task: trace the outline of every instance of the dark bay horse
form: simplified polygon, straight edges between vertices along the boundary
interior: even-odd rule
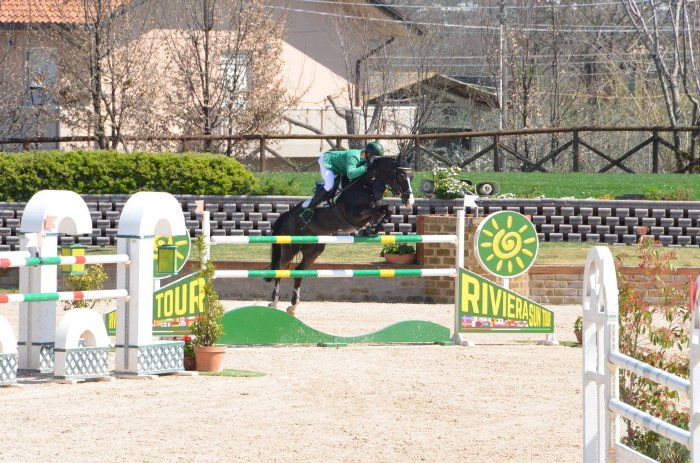
[[[395,195],[399,195],[404,206],[411,207],[414,200],[411,188],[411,179],[410,158],[399,157],[384,156],[376,158],[365,174],[351,182],[344,187],[332,205],[316,208],[309,224],[304,224],[299,215],[303,208],[300,202],[278,218],[273,227],[272,234],[276,236],[299,235],[327,236],[342,233],[356,232],[368,225],[374,229],[370,232],[376,234],[390,218],[391,212],[382,200],[387,186]],[[322,253],[326,244],[272,244],[271,270],[288,269],[294,257],[301,251],[302,259],[294,270],[308,269]],[[300,289],[302,278],[295,278],[293,294],[287,312],[293,316],[300,299]],[[280,279],[276,277],[270,307],[277,307],[280,291]],[[272,277],[265,280],[272,281]]]

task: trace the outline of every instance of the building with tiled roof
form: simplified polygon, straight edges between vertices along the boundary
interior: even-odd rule
[[[38,25],[45,24],[69,24],[83,21],[84,16],[83,3],[79,0],[0,0],[0,27],[9,25],[30,24]]]
[[[340,133],[346,130],[344,118],[338,116],[327,101],[330,94],[338,104],[350,106],[348,88],[364,82],[359,73],[370,55],[391,44],[395,38],[422,33],[420,28],[410,23],[395,9],[381,0],[307,2],[303,0],[265,0],[268,9],[278,16],[284,15],[286,35],[283,40],[280,74],[288,93],[296,96],[297,106],[286,113],[297,120],[330,133]],[[14,131],[4,130],[0,119],[0,138],[13,137],[85,135],[92,127],[78,129],[66,127],[60,113],[67,108],[54,102],[50,94],[62,91],[58,86],[62,84],[60,66],[69,36],[45,32],[51,26],[60,26],[59,30],[86,23],[85,0],[0,0],[0,118],[15,109],[27,114],[37,123]],[[181,0],[112,0],[106,3],[118,14],[129,5],[138,14],[152,6],[156,12],[149,19],[150,25],[127,39],[159,44],[163,42],[163,35],[183,27],[186,17],[179,9],[189,5]],[[164,94],[168,85],[176,85],[167,76],[168,58],[162,46],[151,55],[154,71],[165,70],[164,79],[153,85],[150,103]],[[296,157],[318,156],[319,151],[325,148],[315,141],[297,140],[286,144],[278,150],[283,156]],[[378,48],[347,47],[347,57],[337,51],[335,35],[340,27],[349,43],[378,42]],[[85,71],[84,58],[73,50],[71,58],[78,64],[70,68],[71,72]],[[77,91],[89,90],[90,76],[80,76]],[[301,126],[279,128],[290,133],[307,133]],[[39,115],[45,116],[52,112],[52,122],[41,126]],[[357,92],[352,99],[357,100],[361,92]],[[347,63],[352,63],[352,69],[348,70]],[[85,104],[86,114],[90,104]],[[66,145],[52,146],[62,148]]]

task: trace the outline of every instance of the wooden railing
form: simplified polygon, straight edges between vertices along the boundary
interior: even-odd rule
[[[573,128],[552,128],[422,134],[246,134],[226,136],[218,135],[162,135],[141,137],[120,136],[119,141],[122,146],[132,143],[153,144],[173,143],[179,151],[197,150],[206,141],[218,151],[222,151],[216,143],[256,143],[259,171],[267,171],[267,160],[273,157],[295,171],[304,171],[315,166],[315,162],[303,164],[296,163],[293,158],[286,158],[271,146],[271,141],[298,140],[326,140],[330,149],[342,147],[343,140],[353,144],[363,140],[395,140],[405,147],[404,152],[413,154],[415,167],[422,168],[432,165],[453,166],[468,170],[515,171],[531,172],[536,171],[602,172],[617,171],[630,173],[649,172],[653,173],[666,172],[684,173],[700,171],[700,160],[697,155],[697,139],[700,134],[700,127],[577,127]],[[37,149],[39,145],[50,143],[60,146],[72,143],[95,145],[97,138],[90,136],[72,136],[68,137],[37,137],[0,139],[0,148],[10,145],[26,150]],[[455,141],[450,148],[436,148],[436,142]]]

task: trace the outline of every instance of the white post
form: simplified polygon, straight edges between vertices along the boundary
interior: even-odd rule
[[[210,211],[206,210],[202,212],[202,233],[204,236],[204,251],[207,257],[202,259],[203,263],[210,259],[211,247],[211,236],[210,215]]]
[[[456,269],[463,268],[464,266],[464,261],[465,241],[464,232],[466,224],[465,212],[466,208],[462,207],[457,209],[457,228],[456,232],[457,236]]]
[[[118,355],[116,357],[116,372],[138,373],[138,347],[152,343],[153,280],[153,238],[126,238],[118,237],[118,252],[129,254],[131,262],[129,266],[118,266],[117,287],[127,289],[129,298],[119,298],[117,302],[117,319],[116,342]]]
[[[690,453],[691,462],[698,463],[700,456],[700,387],[698,387],[700,380],[700,276],[696,278],[696,287],[694,296],[695,304],[691,309],[691,322],[689,364],[690,400],[690,407],[689,411]]]
[[[459,332],[460,326],[459,312],[458,305],[460,297],[459,287],[460,269],[464,267],[465,238],[464,234],[466,225],[466,207],[456,208],[457,221],[456,228],[457,241],[456,244],[455,269],[456,269],[454,287],[455,285],[454,316],[454,323],[452,340],[457,344],[463,345],[465,342],[461,337]],[[466,195],[465,200],[466,203]]]
[[[19,306],[19,369],[41,370],[41,346],[50,346],[55,342],[56,301],[43,301],[41,302],[22,302]],[[19,289],[20,293],[51,293],[57,291],[57,266],[35,266],[19,268],[20,280]],[[36,257],[57,257],[57,234],[47,234],[43,239]],[[24,251],[28,250],[28,238],[23,234],[20,238],[20,249]]]
[[[618,440],[618,435],[613,440],[613,427],[612,418],[614,414],[607,409],[610,398],[617,398],[619,392],[617,386],[618,369],[608,362],[611,350],[617,350],[618,299],[618,290],[613,258],[608,248],[598,246],[590,250],[586,261],[583,284],[583,387],[583,458],[583,462],[605,462],[610,460],[612,447]],[[615,433],[619,431],[619,426],[615,426]]]

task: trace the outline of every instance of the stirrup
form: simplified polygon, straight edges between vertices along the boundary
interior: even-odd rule
[[[308,208],[303,209],[299,216],[304,223],[304,224],[308,225],[313,217],[314,213],[314,208],[310,208],[306,207]]]

